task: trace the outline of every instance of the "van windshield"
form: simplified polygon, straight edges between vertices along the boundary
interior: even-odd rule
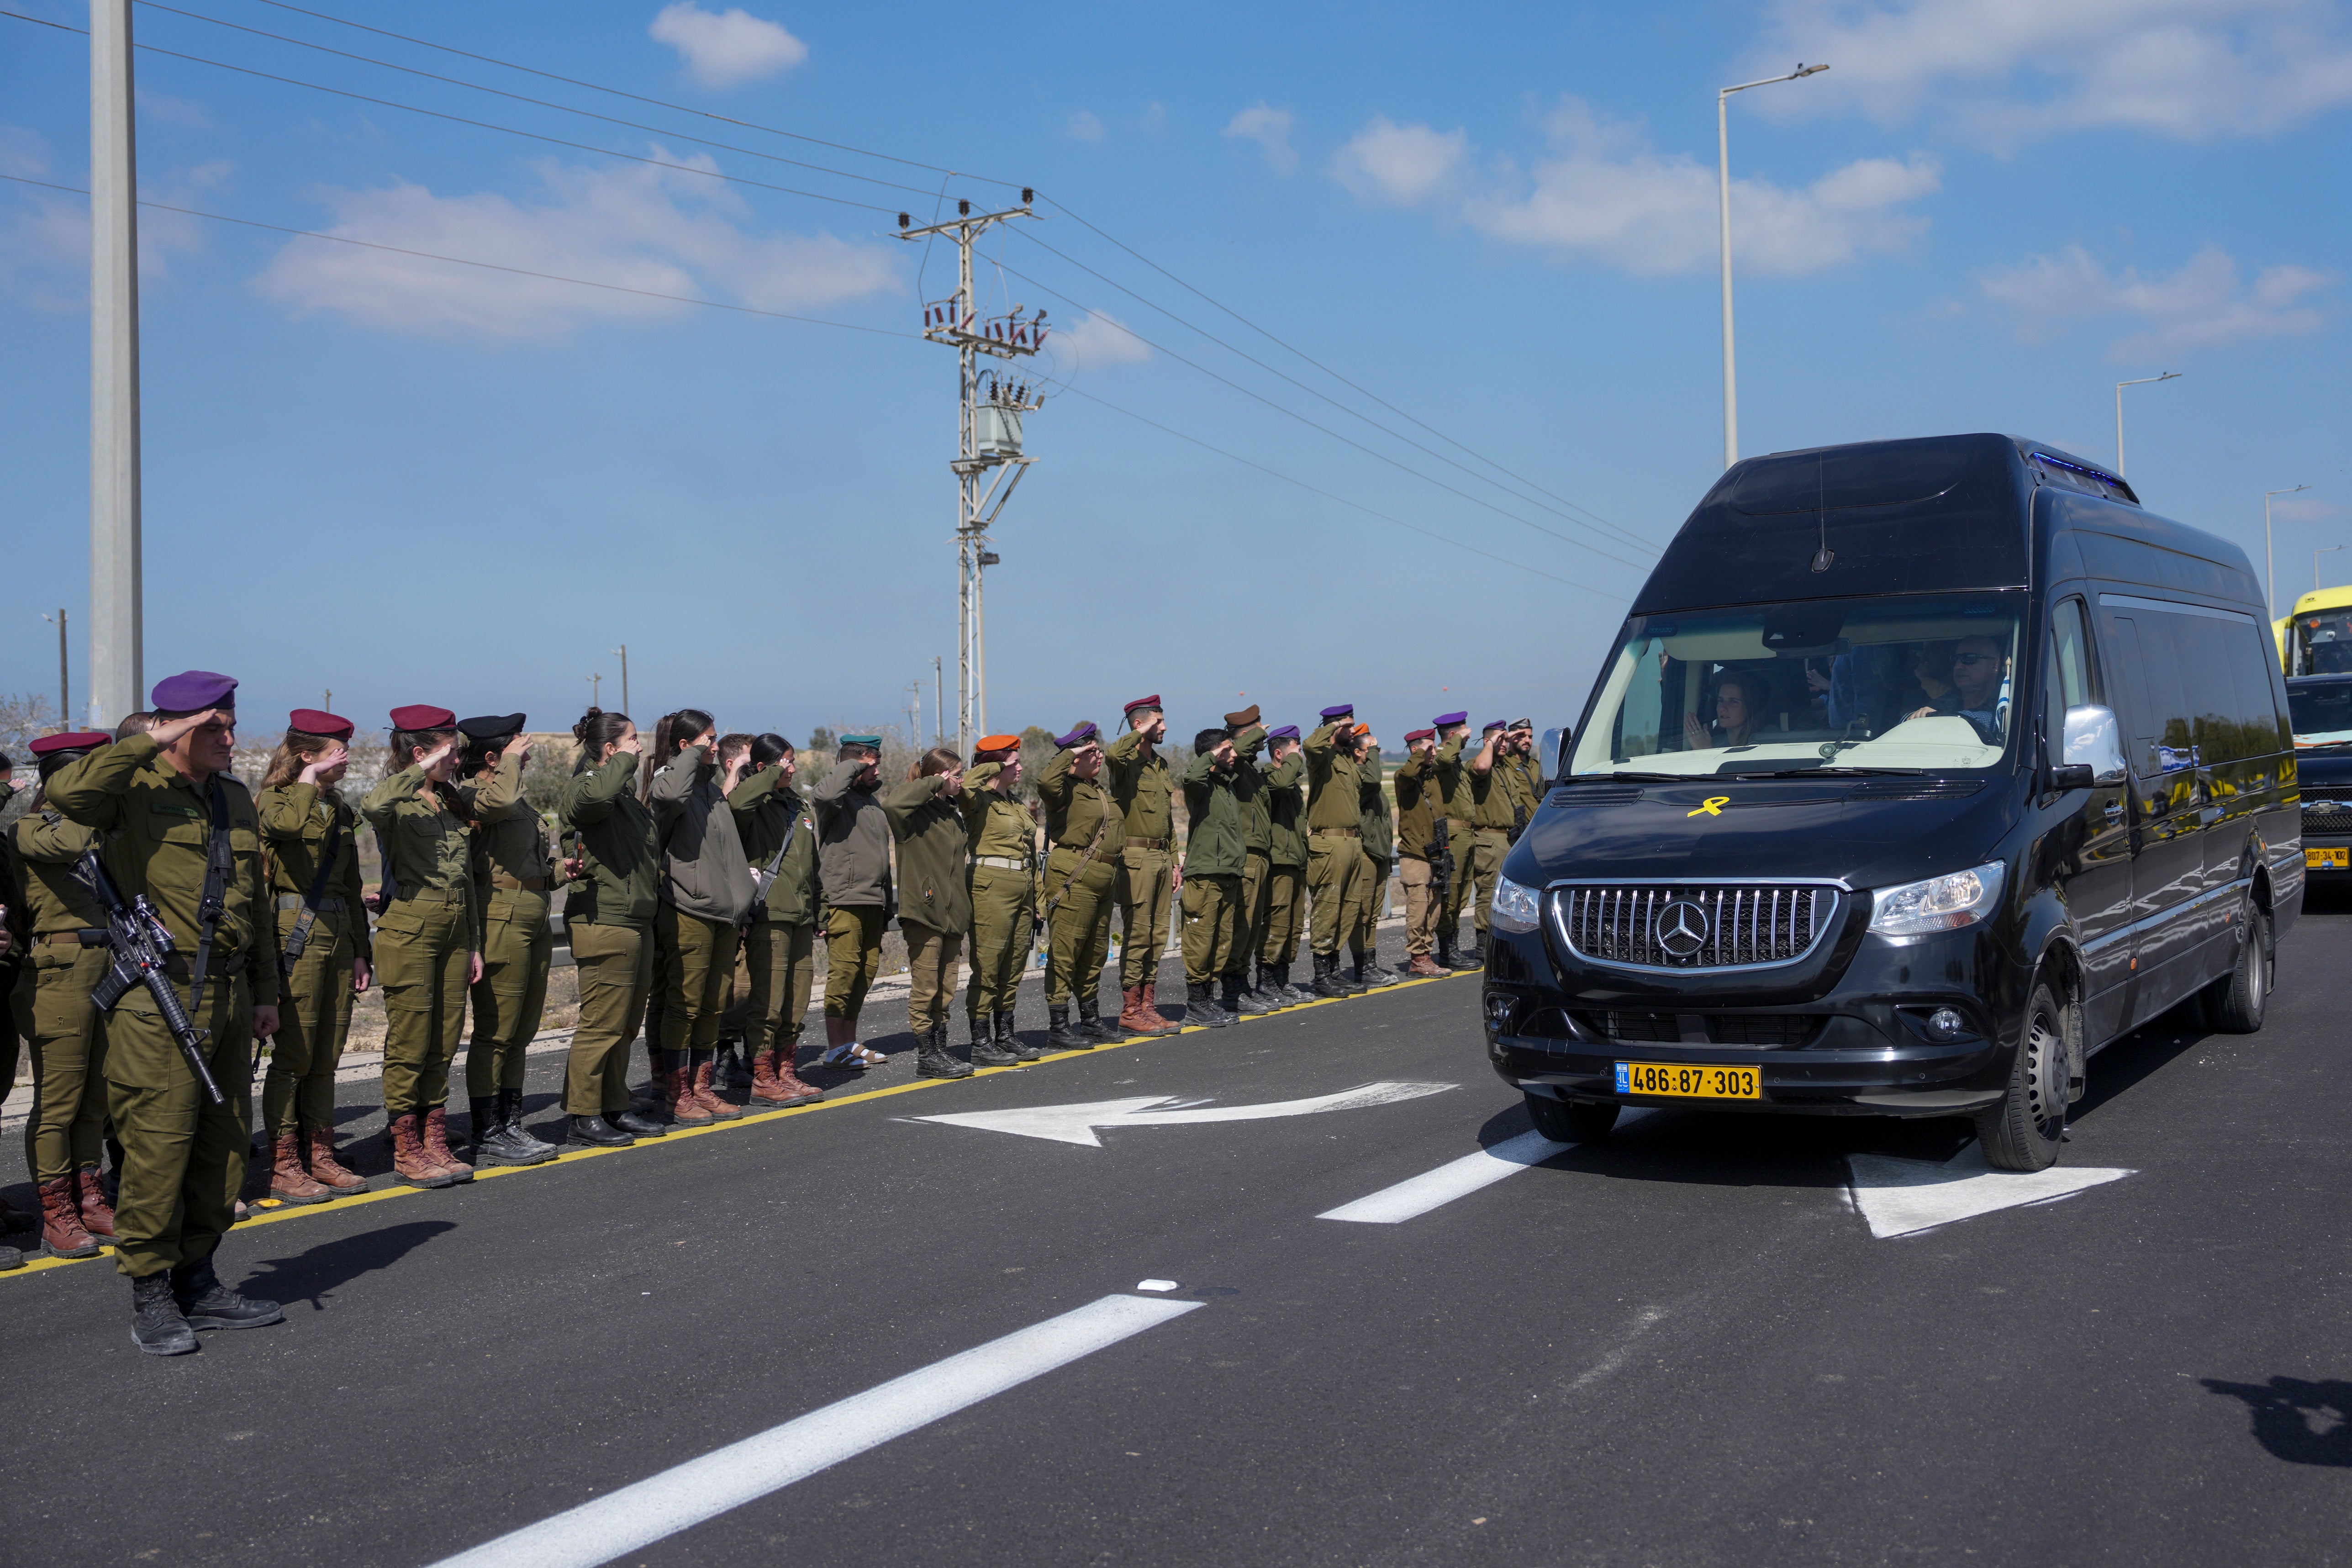
[[[2021,595],[1987,594],[1805,601],[1633,617],[1628,621],[1589,722],[1577,737],[1569,772],[1576,776],[1631,772],[1696,775],[1790,773],[1821,769],[1943,773],[1981,771],[2000,765],[2020,724],[2014,713]]]
[[[2288,692],[2294,743],[2303,748],[2352,745],[2352,679],[2326,680],[2305,678],[2290,682]]]

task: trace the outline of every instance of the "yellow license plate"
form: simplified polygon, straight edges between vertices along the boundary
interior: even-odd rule
[[[2352,847],[2306,848],[2305,853],[2306,868],[2352,869]]]
[[[1761,1100],[1760,1074],[1758,1068],[1706,1065],[1670,1065],[1619,1062],[1616,1066],[1616,1090],[1622,1094],[1685,1098]]]

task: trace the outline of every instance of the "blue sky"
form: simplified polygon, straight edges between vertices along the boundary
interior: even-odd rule
[[[1831,71],[1733,100],[1743,451],[1993,427],[2113,458],[2113,383],[2176,369],[2183,380],[2128,392],[2129,475],[2153,508],[2238,540],[2261,564],[2261,492],[2307,482],[2277,514],[2281,600],[2309,586],[2313,548],[2352,540],[2344,325],[2352,17],[2315,0],[1792,0],[1760,5],[930,6],[316,0],[327,14],[748,122],[1036,187],[1044,219],[989,247],[988,297],[1052,311],[1049,401],[1027,424],[1035,465],[999,526],[989,588],[992,726],[1112,720],[1122,699],[1160,690],[1185,732],[1250,694],[1286,719],[1351,699],[1390,743],[1444,708],[1571,718],[1645,565],[1720,468],[1713,90],[1821,59]],[[366,724],[409,700],[568,725],[625,640],[638,718],[691,702],[751,729],[888,722],[953,642],[953,354],[925,342],[657,300],[149,210],[142,214],[148,679],[193,665],[239,674],[248,730],[321,694]],[[896,214],[1009,191],[471,61],[257,0],[137,6],[142,195],[153,202],[546,273],[912,334],[953,258],[896,240]],[[81,197],[0,181],[1,688],[55,689],[53,610],[87,595],[87,217]],[[87,184],[86,39],[0,17],[0,174]],[[215,26],[186,12],[655,127],[606,124]],[[158,48],[674,164],[635,163],[219,69]],[[696,169],[873,203],[880,212],[713,179]],[[1396,407],[1391,413],[1234,319],[1222,305]],[[7,9],[85,26],[73,0],[9,0]],[[1202,328],[1345,407],[1234,355]]]

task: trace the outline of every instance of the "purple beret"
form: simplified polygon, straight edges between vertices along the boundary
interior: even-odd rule
[[[233,707],[237,680],[214,672],[191,670],[165,679],[155,685],[152,691],[152,707],[159,711],[185,713],[223,707]]]
[[[1462,710],[1438,716],[1431,721],[1435,729],[1442,730],[1458,725],[1466,725],[1468,721],[1468,710]]]
[[[1326,708],[1320,710],[1320,717],[1328,722],[1353,717],[1352,703],[1344,703]]]
[[[1074,749],[1099,740],[1099,731],[1097,725],[1091,721],[1084,721],[1068,733],[1056,738],[1055,744],[1063,750]]]
[[[1507,719],[1486,722],[1482,729],[1482,733],[1507,730],[1509,722]]]
[[[1297,725],[1285,725],[1268,731],[1266,737],[1269,742],[1282,739],[1299,740],[1300,732]]]

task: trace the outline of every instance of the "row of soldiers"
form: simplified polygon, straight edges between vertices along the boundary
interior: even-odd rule
[[[37,1099],[26,1133],[46,1248],[70,1258],[111,1243],[134,1290],[133,1340],[155,1354],[194,1348],[193,1329],[277,1321],[277,1310],[221,1287],[208,1262],[243,1183],[254,1039],[272,1041],[261,1106],[276,1199],[317,1204],[367,1184],[336,1158],[333,1088],[354,996],[381,986],[388,1016],[382,1085],[398,1179],[423,1187],[471,1180],[475,1164],[536,1164],[559,1152],[521,1126],[522,1056],[543,1010],[558,890],[582,1001],[565,1077],[563,1142],[595,1148],[823,1097],[795,1070],[819,940],[826,945],[824,1062],[853,1069],[883,1058],[856,1032],[891,921],[906,938],[919,1073],[949,1078],[1174,1027],[1155,995],[1171,905],[1181,906],[1188,1024],[1206,1025],[1402,979],[1379,964],[1372,927],[1393,864],[1406,890],[1409,973],[1478,966],[1495,875],[1537,791],[1530,725],[1496,721],[1472,744],[1465,712],[1411,733],[1388,807],[1379,742],[1340,704],[1311,733],[1264,725],[1255,706],[1199,732],[1181,779],[1161,752],[1168,726],[1157,696],[1128,704],[1116,739],[1084,722],[1060,737],[1027,805],[1016,737],[987,736],[969,759],[936,749],[893,785],[880,780],[878,736],[845,736],[824,776],[803,794],[796,750],[776,734],[726,733],[694,709],[664,716],[648,744],[626,716],[593,710],[574,727],[580,756],[556,805],[556,841],[523,796],[524,714],[463,720],[429,704],[393,710],[393,772],[355,807],[340,795],[353,724],[321,710],[295,710],[257,795],[229,774],[236,682],[193,671],[158,684],[154,708],[118,731],[42,737],[36,805],[0,846],[12,1001],[0,1085],[14,1083],[18,1035],[31,1047]],[[194,1046],[142,991],[95,1010],[89,996],[121,956],[87,937],[108,923],[77,863],[93,850],[125,899],[147,898],[173,950],[164,963]],[[1015,989],[1042,935],[1050,1028],[1041,1047],[1013,1030]],[[452,1139],[447,1082],[470,1007],[470,1153]],[[722,1029],[740,1033],[752,1082],[742,1104],[720,1097],[713,1063]],[[1097,998],[1114,913],[1123,922],[1122,1006],[1109,1023]],[[950,1050],[947,1016],[965,953],[969,1051]],[[383,876],[372,895],[359,874],[362,820],[378,835]],[[629,1044],[643,1035],[651,1078],[635,1095],[625,1084]],[[1311,983],[1289,980],[1301,930],[1310,931]],[[98,1161],[110,1129],[119,1185],[110,1199]],[[1179,863],[1171,800],[1182,790],[1189,828]],[[1476,942],[1455,956],[1465,901]]]

